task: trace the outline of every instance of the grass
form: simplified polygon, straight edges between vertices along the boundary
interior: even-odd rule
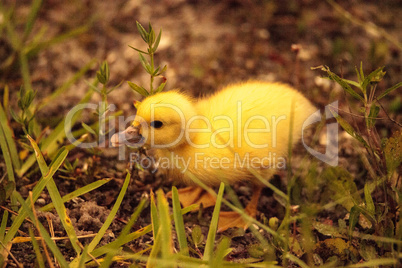
[[[318,169],[317,164],[306,155],[301,168],[294,175],[290,168],[287,173],[289,180],[286,193],[251,169],[251,173],[269,188],[283,204],[286,212],[283,219],[271,218],[266,222],[261,222],[245,214],[238,202],[230,202],[224,198],[225,184],[221,184],[217,193],[205,185],[194,175],[188,174],[198,185],[217,197],[206,239],[196,226],[191,229],[191,238],[185,227],[185,216],[193,207],[182,208],[179,201],[177,189],[172,187],[172,212],[161,188],[140,201],[118,236],[111,243],[102,243],[124,202],[132,174],[127,170],[123,184],[108,216],[89,244],[81,244],[83,236],[78,235],[68,214],[65,203],[96,190],[112,181],[108,179],[97,180],[61,197],[54,178],[57,172],[68,166],[71,172],[75,169],[66,160],[71,151],[91,134],[106,135],[108,130],[101,130],[98,124],[83,125],[72,134],[78,139],[76,144],[63,145],[66,134],[64,130],[65,120],[60,121],[46,138],[39,135],[43,130],[33,131],[39,127],[33,116],[52,101],[59,98],[92,67],[95,61],[89,62],[50,96],[35,103],[29,71],[29,57],[50,46],[81,33],[84,29],[79,28],[44,42],[39,42],[41,32],[29,39],[42,1],[33,1],[21,38],[14,27],[13,10],[0,6],[0,11],[4,16],[5,35],[12,45],[13,53],[1,67],[4,70],[17,63],[25,87],[20,94],[19,112],[14,112],[13,118],[24,131],[23,138],[16,139],[9,112],[8,87],[4,88],[4,99],[0,107],[0,144],[7,174],[0,181],[3,188],[1,203],[5,204],[0,223],[0,267],[9,262],[22,266],[12,254],[12,245],[31,242],[38,267],[74,267],[95,266],[108,267],[114,262],[133,266],[163,267],[284,267],[293,264],[303,267],[318,265],[326,267],[377,267],[381,265],[398,266],[402,257],[402,220],[400,212],[402,193],[397,172],[402,160],[400,152],[401,132],[396,132],[382,141],[375,126],[381,107],[380,99],[401,87],[401,82],[375,95],[377,85],[384,77],[383,67],[365,75],[362,67],[357,70],[357,81],[343,79],[325,66],[319,67],[363,108],[360,117],[353,117],[350,121],[338,111],[331,111],[339,125],[354,138],[366,168],[370,176],[359,190],[353,176],[342,167]],[[222,203],[252,223],[250,230],[258,243],[248,247],[250,258],[230,261],[226,258],[232,251],[230,237],[217,235],[218,218]],[[144,96],[162,91],[166,83],[165,77],[158,86],[154,86],[155,78],[160,76],[167,68],[154,67],[154,54],[161,38],[162,30],[157,37],[150,24],[148,32],[137,22],[141,36],[148,45],[147,52],[139,50],[140,60],[144,68],[150,75],[150,90],[130,82],[130,88]],[[101,118],[109,113],[107,95],[117,87],[107,87],[110,77],[109,67],[106,62],[101,65],[96,78],[89,86],[88,92],[78,104],[87,104],[95,91],[100,94],[104,104],[97,112]],[[66,236],[61,238],[54,235],[38,218],[38,213],[53,210],[58,216]],[[15,185],[26,174],[38,174],[40,178],[24,200]],[[339,217],[338,222],[324,223],[317,220],[320,213],[330,212],[340,207],[347,211],[349,216],[348,221]],[[152,236],[152,241],[147,248],[136,252],[125,250],[125,246],[134,241],[139,241],[146,236]],[[150,209],[151,225],[132,231],[142,212]],[[351,249],[334,243],[336,237],[353,244],[365,244],[359,248],[360,260]],[[74,251],[72,260],[66,257],[56,238],[67,240]],[[37,209],[34,204],[45,190],[49,193],[52,203]],[[324,259],[316,252],[325,247],[332,257]],[[22,235],[23,224],[29,222],[29,235]],[[20,154],[29,147],[31,151],[27,158],[21,159]],[[72,118],[73,125],[79,122],[80,112]],[[236,196],[229,186],[225,190],[236,200]],[[364,130],[358,129],[361,125],[356,118],[362,118]],[[322,200],[313,199],[317,194],[322,196]],[[326,185],[323,190],[316,187]],[[333,254],[337,249],[341,253]]]

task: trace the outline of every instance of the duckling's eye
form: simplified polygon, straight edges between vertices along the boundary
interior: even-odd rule
[[[156,120],[157,121],[152,121],[150,124],[150,126],[157,129],[162,127],[163,125],[164,124],[160,121]]]

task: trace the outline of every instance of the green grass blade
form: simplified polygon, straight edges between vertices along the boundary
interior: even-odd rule
[[[356,268],[365,267],[363,268],[372,267],[386,267],[386,266],[390,267],[396,265],[397,267],[399,262],[397,258],[377,258],[379,259],[368,260],[370,261],[354,264],[346,266],[348,268]]]
[[[155,201],[155,197],[153,192],[151,191],[150,195],[151,197],[150,209],[151,217],[151,221],[153,233],[153,237],[156,238],[158,235],[159,230],[160,226],[160,222],[158,213]]]
[[[189,250],[185,231],[183,218],[177,188],[173,186],[172,189],[172,195],[173,211],[173,215],[177,237],[179,243],[180,251],[184,256],[189,256]]]
[[[298,265],[300,266],[298,267],[305,268],[309,268],[309,266],[304,262],[295,256],[289,253],[288,252],[285,256],[285,258],[297,264]]]
[[[73,199],[77,197],[85,194],[93,190],[98,188],[103,185],[112,180],[113,179],[101,179],[78,189],[70,193],[63,196],[62,199],[63,203],[64,203]],[[38,209],[40,211],[45,212],[43,211],[48,211],[54,208],[53,202]]]
[[[252,217],[250,216],[241,209],[235,206],[226,200],[224,199],[221,201],[226,205],[232,210],[239,213],[246,220],[258,226],[263,229],[267,232],[272,235],[277,239],[282,242],[285,242],[284,238],[276,232],[267,226],[261,223]],[[207,186],[201,181],[193,174],[189,172],[185,173],[190,177],[192,181],[205,190],[213,196],[216,196],[216,194],[212,189]],[[262,176],[260,175],[254,170],[255,174],[261,177],[258,178],[262,180]],[[286,200],[290,199],[286,195]],[[259,240],[263,243],[265,242],[264,241],[260,239]],[[250,171],[252,170],[254,169],[250,169]]]
[[[142,199],[140,203],[137,207],[137,208],[132,215],[129,221],[123,229],[121,233],[117,239],[116,240],[118,241],[128,235],[131,228],[134,224],[138,218],[146,202],[146,199]],[[113,261],[113,257],[116,256],[119,250],[120,246],[119,247],[117,243],[112,247],[110,247],[109,251],[104,260],[102,263],[101,267],[109,267],[112,261]]]
[[[84,248],[80,257],[80,261],[79,262],[78,267],[85,267],[85,260],[88,255],[88,248],[87,244]],[[71,264],[70,267],[71,268]]]
[[[34,188],[32,192],[32,198],[34,203],[38,199],[43,190],[51,179],[55,172],[56,172],[60,166],[52,165],[47,174],[41,178]],[[13,222],[4,239],[4,244],[8,244],[10,242],[17,232],[27,215],[23,209],[21,208],[18,214],[15,218]],[[61,164],[67,156],[68,152],[62,149],[61,149],[57,155],[56,154],[56,159],[59,158],[58,160],[53,162],[61,165]],[[31,203],[28,197],[25,204],[29,207]]]
[[[14,168],[17,170],[19,169],[21,165],[16,146],[15,142],[13,138],[13,132],[9,125],[8,124],[7,116],[0,102],[0,123],[2,127],[7,144]]]
[[[31,238],[31,242],[33,246],[34,251],[36,256],[36,260],[40,268],[45,268],[44,260],[40,250],[39,245],[35,237],[32,229],[30,227],[29,229],[29,234]]]
[[[12,162],[10,153],[5,136],[3,129],[3,128],[0,124],[0,144],[4,159],[6,166],[6,167],[8,178],[10,182],[15,182],[14,172]]]
[[[39,228],[42,236],[45,241],[46,244],[52,252],[61,267],[69,268],[68,264],[64,258],[63,254],[60,251],[58,247],[47,232],[43,225],[39,222]],[[16,198],[22,205],[21,212],[26,215],[27,213],[33,222],[36,222],[33,212],[28,204],[29,200],[25,201],[19,193],[15,191],[13,194]]]
[[[31,5],[29,14],[28,15],[23,35],[23,40],[26,40],[29,35],[31,32],[36,20],[37,16],[42,4],[42,0],[34,0]]]
[[[172,232],[171,220],[169,212],[169,205],[167,200],[161,188],[157,192],[157,201],[158,210],[160,218],[160,222],[164,224],[160,224],[161,241],[162,245],[161,243],[162,249],[161,247],[162,258],[167,260],[171,259],[173,255]]]
[[[100,256],[108,253],[111,248],[117,248],[142,236],[152,231],[152,227],[153,226],[149,225],[132,233],[123,236],[119,236],[119,238],[112,242],[104,246],[102,246],[96,249],[91,252],[91,255],[96,258]],[[146,203],[146,202],[141,201],[139,205],[137,207],[131,218],[134,222],[138,218]],[[131,227],[129,228],[125,228],[129,225],[125,225],[127,226],[122,230],[126,233],[126,229],[129,231]],[[86,262],[90,260],[90,258],[86,258]]]
[[[82,26],[67,32],[59,35],[49,40],[44,41],[40,43],[33,44],[29,44],[24,47],[24,51],[26,55],[30,58],[37,55],[40,51],[45,49],[51,46],[62,42],[66,40],[79,35],[89,30],[90,24],[89,24]]]
[[[386,96],[387,95],[391,92],[395,90],[400,87],[402,87],[402,82],[400,82],[391,87],[385,90],[377,99],[379,100]]]
[[[0,241],[3,241],[5,236],[6,228],[8,217],[8,212],[6,209],[3,214],[3,215],[0,228]]]
[[[225,183],[221,182],[217,197],[217,198],[210,225],[207,239],[204,252],[203,260],[211,261],[213,257],[215,239],[218,225],[219,215],[222,201],[224,190],[224,184]]]
[[[21,51],[19,54],[19,59],[20,69],[21,75],[23,79],[25,89],[28,91],[33,91],[30,74],[28,60],[27,55],[23,52]]]
[[[84,74],[88,72],[88,71],[93,65],[96,61],[97,60],[93,59],[78,71],[67,81],[53,92],[50,96],[46,97],[41,101],[40,105],[38,105],[37,110],[38,111],[47,106],[53,100],[60,96],[63,93],[68,89],[81,78]]]
[[[146,266],[146,268],[152,268],[157,267],[158,259],[158,255],[162,246],[162,241],[161,243],[162,238],[161,237],[161,232],[158,232],[158,235],[155,237],[154,235],[154,241],[151,252],[150,252]],[[165,261],[164,264],[166,264]]]
[[[54,181],[52,177],[46,186],[55,208],[60,218],[62,224],[77,254],[78,254],[82,251],[77,243],[78,239],[75,230],[68,215],[60,194]],[[42,176],[44,176],[50,172],[53,167],[59,167],[62,163],[61,158],[57,157],[51,164],[49,169],[38,146],[34,140],[27,134],[27,138],[29,139],[32,146],[35,152],[35,154]],[[61,153],[65,152],[68,153],[65,149],[58,152]]]
[[[0,145],[3,156],[6,166],[7,173],[9,182],[13,183],[13,187],[15,191],[15,179],[13,166],[12,162],[12,158],[6,139],[6,135],[2,126],[2,124],[0,124]],[[17,203],[14,197],[12,195],[11,197],[11,204],[14,208],[15,207]]]
[[[113,221],[118,210],[119,209],[128,187],[130,181],[131,175],[130,177],[130,172],[127,172],[127,175],[124,182],[121,190],[111,211],[101,228],[97,234],[88,246],[88,252],[92,252],[99,243],[102,238],[109,227],[110,225]]]

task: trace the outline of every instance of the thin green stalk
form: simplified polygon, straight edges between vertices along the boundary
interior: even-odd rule
[[[154,69],[154,53],[152,52],[152,48],[150,48],[150,55],[149,53],[150,57],[151,63],[152,72],[156,71]],[[154,76],[155,75],[151,74],[150,79],[150,93],[152,96],[153,92],[153,88]]]

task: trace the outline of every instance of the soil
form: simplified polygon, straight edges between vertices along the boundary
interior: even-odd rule
[[[359,25],[347,19],[326,1],[311,0],[289,1],[215,0],[107,1],[87,0],[83,1],[44,1],[33,30],[36,34],[44,27],[43,41],[82,26],[89,27],[85,32],[44,49],[28,60],[37,101],[47,97],[93,58],[98,64],[93,66],[86,76],[75,83],[66,92],[37,114],[36,119],[44,126],[54,127],[83,96],[89,89],[85,80],[92,81],[101,62],[107,59],[111,75],[110,85],[122,84],[109,95],[109,102],[124,111],[125,117],[134,114],[133,100],[141,100],[140,96],[132,91],[125,81],[131,81],[141,85],[148,85],[149,77],[142,68],[138,55],[129,45],[141,49],[147,49],[136,28],[136,20],[146,26],[150,21],[155,30],[163,29],[162,39],[155,59],[157,64],[168,66],[165,76],[168,82],[165,90],[178,88],[196,97],[210,94],[230,83],[248,80],[281,81],[295,86],[321,110],[332,101],[338,100],[340,108],[347,110],[347,102],[341,88],[328,80],[321,78],[324,74],[310,67],[326,65],[347,79],[356,79],[355,68],[362,62],[366,73],[381,66],[386,66],[387,76],[378,86],[379,92],[399,82],[402,75],[402,54],[399,48],[374,29],[373,24],[383,29],[393,38],[402,42],[402,8],[399,0],[379,1],[336,1],[355,19],[364,23]],[[112,208],[124,180],[127,162],[117,160],[117,148],[99,148],[98,154],[80,149],[71,150],[67,158],[72,162],[78,159],[77,168],[69,176],[58,171],[54,177],[62,196],[96,180],[108,178],[113,179],[97,190],[66,203],[69,215],[79,236],[97,232]],[[117,237],[142,197],[161,187],[166,194],[177,183],[173,179],[146,170],[132,173],[133,177],[122,205],[108,235],[100,243],[105,244]],[[352,173],[358,186],[364,185],[365,170],[355,150],[356,145],[347,134],[340,133],[340,165]],[[253,257],[248,249],[258,242],[250,231],[229,230],[221,234],[232,238],[231,247],[233,251],[228,255],[227,260],[238,260]],[[273,217],[283,219],[285,210],[278,197],[265,188],[259,203],[257,219],[264,223]],[[189,238],[194,226],[199,225],[206,238],[213,208],[207,208],[199,212],[188,213],[184,219]],[[0,74],[0,89],[9,84],[11,104],[16,106],[17,94],[23,80],[17,71]],[[13,244],[11,252],[26,267],[33,266],[35,256],[30,243]],[[14,4],[18,27],[26,19],[31,1],[6,1],[0,5],[7,8]],[[25,198],[41,175],[35,170],[18,180],[17,189]],[[346,210],[338,207],[319,214],[318,222],[336,222],[347,214]],[[47,229],[47,218],[52,221],[56,237],[65,234],[55,211],[38,214]],[[126,250],[136,251],[147,248],[153,239],[149,234],[126,245]],[[244,205],[251,197],[251,187],[246,182],[232,186]],[[150,222],[149,209],[145,209],[133,227],[134,230],[147,226]],[[282,172],[270,182],[285,192],[287,186],[286,173]],[[390,120],[384,120],[378,123],[385,137],[397,127]],[[74,249],[62,240],[59,245],[68,261],[74,256]],[[297,170],[303,155],[301,145],[294,151],[293,168]],[[5,58],[10,46],[2,37],[0,41],[0,61]],[[401,107],[399,98],[399,106],[388,114],[401,123]],[[399,94],[395,92],[383,101],[383,106],[390,107]],[[38,206],[52,202],[45,191],[41,196]],[[81,120],[88,124],[93,123],[89,112]],[[324,192],[316,196],[317,201],[325,203]],[[22,133],[17,124],[12,124],[17,134]],[[26,223],[21,230],[27,233],[30,224]],[[93,103],[100,101],[99,95],[94,94]],[[5,165],[0,161],[0,171],[4,172]],[[318,164],[317,171],[322,170],[325,164]],[[84,245],[92,239],[80,240]],[[270,235],[260,230],[263,235],[270,239]]]

